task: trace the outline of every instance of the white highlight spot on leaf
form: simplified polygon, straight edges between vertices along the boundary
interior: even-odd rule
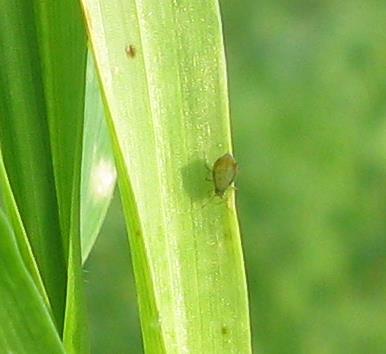
[[[111,194],[112,190],[114,187],[117,175],[116,170],[114,164],[110,161],[101,158],[98,164],[95,165],[91,174],[91,183],[92,193],[96,199],[101,199],[107,197]]]

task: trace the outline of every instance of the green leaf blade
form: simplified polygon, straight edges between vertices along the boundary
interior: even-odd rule
[[[0,126],[1,146],[7,175],[27,235],[49,297],[50,303],[59,331],[61,331],[63,322],[66,280],[66,272],[60,228],[50,147],[43,87],[41,80],[41,69],[38,48],[38,37],[36,30],[33,3],[18,0],[14,2],[0,1],[4,20],[0,21],[0,47],[3,53],[2,64],[0,70]]]
[[[63,339],[65,348],[68,353],[89,353],[89,345],[85,305],[84,300],[81,265],[80,215],[81,171],[84,112],[84,97],[87,47],[81,9],[78,0],[60,0],[53,2],[35,1],[36,26],[39,36],[39,47],[42,70],[42,79],[47,110],[47,118],[59,214],[62,242],[67,268],[67,275]]]
[[[24,226],[12,192],[8,177],[6,172],[1,151],[0,152],[0,187],[2,199],[1,200],[7,211],[7,215],[12,225],[19,250],[23,259],[24,263],[30,274],[43,299],[45,299],[47,307],[50,308],[50,304],[37,263],[33,254],[31,246],[24,228]]]
[[[218,5],[216,1],[181,2],[133,1],[112,1],[108,3],[83,0],[91,40],[111,120],[109,124],[113,137],[125,213],[130,232],[130,239],[137,284],[145,348],[148,353],[168,352],[215,353],[251,353],[247,293],[238,226],[232,192],[227,193],[227,200],[219,203],[210,200],[214,187],[206,182],[206,165],[231,150],[225,65]]]
[[[32,280],[17,249],[13,233],[4,214],[0,211],[0,296],[1,300],[0,305],[0,347],[3,352],[11,353],[40,353],[43,347],[46,352],[53,353],[64,353],[58,334],[47,307]]]
[[[86,87],[85,118],[83,143],[81,205],[81,222],[82,262],[85,262],[96,240],[110,204],[115,187],[116,181],[116,172],[113,154],[107,125],[105,120],[103,104],[98,81],[95,70],[95,66],[91,53],[88,57]]]

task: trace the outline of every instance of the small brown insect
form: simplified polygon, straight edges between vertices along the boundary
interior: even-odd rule
[[[227,153],[216,160],[213,166],[212,172],[213,180],[215,188],[215,195],[216,195],[222,198],[228,188],[233,182],[238,171],[238,165],[236,161],[231,154]]]
[[[134,58],[136,55],[136,50],[134,46],[130,44],[131,45],[126,46],[125,51],[128,57],[130,58]]]

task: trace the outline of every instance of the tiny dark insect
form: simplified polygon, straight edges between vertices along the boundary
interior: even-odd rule
[[[128,57],[130,58],[134,58],[136,55],[136,50],[134,46],[130,44],[131,45],[126,46],[125,51]]]
[[[227,326],[226,325],[222,325],[221,329],[221,333],[225,336],[228,335],[229,331]]]
[[[231,154],[227,153],[216,160],[213,166],[212,172],[213,180],[215,188],[215,195],[216,195],[222,198],[228,188],[233,182],[238,171],[238,165],[236,161]]]

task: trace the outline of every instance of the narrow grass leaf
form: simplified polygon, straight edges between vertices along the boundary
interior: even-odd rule
[[[47,306],[24,265],[23,260],[17,248],[13,232],[4,213],[0,212],[0,300],[0,344],[1,352],[6,353],[16,353],[20,354],[41,353],[44,347],[44,352],[53,354],[60,353],[65,353],[57,331],[48,310]]]
[[[82,169],[81,212],[81,232],[82,254],[82,261],[85,262],[96,240],[110,204],[116,183],[116,171],[109,134],[104,114],[104,109],[97,76],[95,70],[95,66],[92,55],[88,55],[86,84],[85,113],[83,144]]]
[[[6,170],[19,213],[45,286],[59,332],[62,330],[65,304],[66,270],[59,221],[51,154],[43,87],[41,79],[41,63],[38,48],[39,37],[36,31],[36,21],[34,13],[33,2],[18,0],[12,1],[0,0],[0,6],[2,13],[0,24],[0,48],[2,55],[0,70],[0,141]]]
[[[64,252],[66,257],[68,274],[65,318],[63,339],[67,353],[81,353],[88,352],[88,341],[81,268],[80,229],[80,196],[82,141],[84,110],[84,95],[87,45],[80,5],[77,0],[60,0],[55,2],[35,1],[35,9],[38,33],[40,38],[39,45],[42,68],[42,78],[47,108],[47,119],[49,129],[55,180]]]
[[[49,300],[40,274],[39,269],[33,254],[32,249],[24,228],[11,188],[6,172],[2,155],[0,150],[0,187],[2,199],[2,203],[7,211],[7,215],[14,231],[18,247],[24,263],[30,274],[41,296],[45,300],[47,308],[50,308]]]
[[[136,279],[145,351],[151,353],[251,353],[247,292],[238,226],[232,191],[227,192],[224,200],[213,200],[213,185],[206,181],[207,173],[206,166],[231,149],[225,62],[218,3],[213,0],[200,1],[116,0],[110,1],[82,0],[93,49],[109,114],[109,126],[112,136],[125,214],[130,231],[129,235]]]

